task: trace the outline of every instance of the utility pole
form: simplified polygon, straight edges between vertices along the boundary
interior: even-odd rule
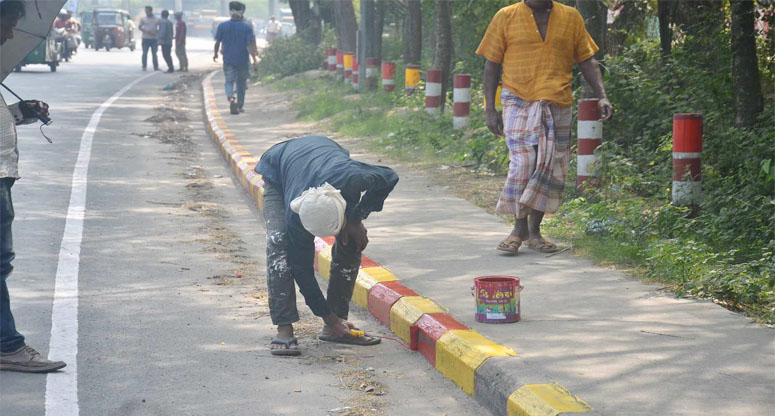
[[[275,15],[275,0],[268,0],[268,12],[269,16],[268,17]]]
[[[360,17],[358,33],[357,57],[358,61],[358,67],[359,87],[359,91],[364,91],[367,85],[366,78],[366,71],[367,67],[366,58],[371,57],[374,51],[374,0],[360,0]]]
[[[183,9],[183,0],[175,0],[174,3],[174,11],[182,11]]]
[[[223,16],[229,16],[228,4],[228,0],[220,0],[220,14]]]

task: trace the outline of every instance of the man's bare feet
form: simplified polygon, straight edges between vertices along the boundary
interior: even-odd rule
[[[272,355],[295,356],[300,354],[297,340],[294,336],[293,325],[279,325],[277,336],[272,341],[270,346]]]

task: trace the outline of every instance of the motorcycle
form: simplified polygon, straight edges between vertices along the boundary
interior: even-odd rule
[[[68,62],[73,55],[77,49],[78,45],[78,41],[74,33],[68,31],[64,28],[54,28],[55,36],[55,40],[60,46],[61,54],[64,61]]]

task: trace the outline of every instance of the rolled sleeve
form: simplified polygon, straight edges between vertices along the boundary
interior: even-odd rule
[[[502,64],[507,44],[507,40],[504,29],[506,16],[502,8],[493,18],[490,23],[480,44],[475,53],[483,57],[492,62]]]
[[[576,11],[576,29],[575,31],[576,35],[574,49],[574,59],[576,63],[580,63],[594,56],[594,55],[600,49],[586,29],[582,16]]]

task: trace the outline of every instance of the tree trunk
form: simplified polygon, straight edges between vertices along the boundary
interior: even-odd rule
[[[733,104],[735,112],[735,125],[739,127],[750,127],[754,125],[757,117],[763,110],[763,100],[757,56],[754,23],[754,2],[750,0],[731,0],[731,24],[730,28],[731,46],[733,53],[733,66],[732,70],[734,90]]]
[[[674,6],[675,0],[657,0],[658,10],[659,27],[660,39],[660,44],[663,58],[671,55],[672,36],[671,23]]]
[[[297,33],[309,42],[315,45],[319,43],[321,34],[321,24],[320,17],[315,13],[313,11],[308,0],[289,0],[289,4],[291,8],[294,18],[294,22],[297,29]]]
[[[404,36],[404,62],[407,64],[420,64],[422,48],[422,9],[420,0],[408,0],[408,8]]]
[[[378,66],[382,59],[382,39],[384,27],[385,13],[385,4],[386,0],[376,0],[375,5],[375,20],[374,43],[374,57],[378,58]]]
[[[443,113],[446,100],[446,94],[449,89],[451,68],[451,63],[454,52],[454,47],[452,35],[452,0],[435,0],[436,24],[436,47],[433,68],[441,70],[442,91],[441,89],[441,110]]]
[[[340,0],[334,2],[335,12],[337,23],[337,29],[339,36],[339,47],[343,52],[352,53],[356,52],[356,41],[357,23],[355,17],[354,9],[352,0]]]

